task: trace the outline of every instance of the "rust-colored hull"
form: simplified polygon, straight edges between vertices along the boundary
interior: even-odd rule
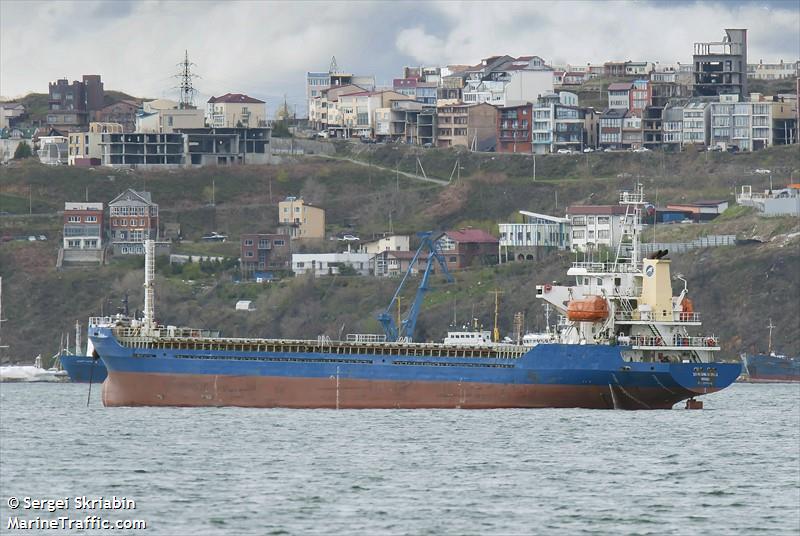
[[[464,409],[574,407],[594,409],[670,409],[675,403],[695,394],[688,391],[681,392],[650,387],[612,387],[607,385],[497,384],[469,382],[383,381],[355,379],[206,375],[111,372],[103,386],[103,403],[107,406],[218,406],[355,409],[380,408],[459,408]]]

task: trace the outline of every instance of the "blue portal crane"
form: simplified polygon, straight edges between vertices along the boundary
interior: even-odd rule
[[[430,276],[434,262],[438,262],[448,282],[453,282],[453,278],[449,272],[445,259],[438,247],[431,239],[432,232],[421,232],[416,235],[421,238],[421,242],[386,310],[377,316],[385,333],[387,341],[395,341],[404,340],[409,342],[413,341],[413,337],[418,315],[426,292],[431,289],[428,285]],[[414,300],[405,318],[401,320],[400,326],[397,325],[392,313],[397,304],[402,290],[423,250],[428,250],[428,256],[423,275]]]

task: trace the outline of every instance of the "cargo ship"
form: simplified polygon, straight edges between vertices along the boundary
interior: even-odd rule
[[[81,330],[80,323],[76,321],[75,348],[73,353],[67,348],[62,349],[58,356],[58,360],[68,375],[71,382],[78,383],[102,383],[108,374],[105,366],[94,350],[91,340],[87,339],[87,346],[84,352],[81,343]],[[90,317],[88,322],[87,333],[91,333],[92,327],[121,323],[122,315],[114,317]]]
[[[686,285],[678,296],[672,296],[670,266],[665,252],[641,260],[639,242],[644,195],[640,185],[635,191],[620,193],[620,201],[626,208],[623,243],[612,262],[576,261],[567,273],[575,278],[574,286],[537,285],[535,297],[546,301],[568,320],[555,341],[532,346],[483,344],[463,345],[415,342],[413,336],[417,310],[428,288],[429,276],[434,260],[442,266],[442,275],[447,275],[445,260],[428,234],[409,266],[414,266],[425,246],[430,251],[417,293],[407,316],[397,326],[392,309],[411,270],[407,271],[387,311],[378,316],[386,334],[334,340],[323,336],[309,340],[218,337],[201,330],[160,325],[155,320],[153,307],[154,243],[146,241],[144,317],[126,324],[93,327],[89,337],[109,372],[102,389],[105,406],[227,406],[309,408],[532,408],[669,409],[682,400],[695,409],[703,404],[694,397],[719,391],[734,382],[741,370],[741,363],[714,360],[720,348],[716,336],[690,336],[686,328],[700,326],[700,314],[693,310]]]
[[[770,318],[768,348],[766,353],[750,354],[742,354],[743,369],[740,381],[751,383],[789,383],[800,382],[800,356],[791,357],[773,352],[772,344],[772,331],[775,327]]]

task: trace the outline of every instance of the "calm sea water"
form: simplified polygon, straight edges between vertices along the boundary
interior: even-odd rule
[[[70,384],[0,384],[0,533],[31,532],[7,530],[9,497],[125,497],[135,499],[136,510],[71,510],[52,513],[14,510],[19,518],[98,515],[109,520],[140,519],[147,521],[146,535],[378,534],[508,534],[734,534],[797,535],[800,531],[800,385],[738,385],[705,399],[706,409],[639,412],[570,410],[420,411],[375,411],[131,408],[102,408],[96,387],[90,407],[86,407],[87,386]],[[91,530],[84,534],[118,534],[130,532]]]

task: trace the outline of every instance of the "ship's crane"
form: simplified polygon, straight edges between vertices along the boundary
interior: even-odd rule
[[[386,310],[378,315],[378,319],[383,327],[387,341],[395,341],[404,340],[409,342],[413,341],[413,337],[418,315],[426,292],[431,289],[428,285],[431,272],[435,262],[438,262],[443,274],[449,283],[454,281],[449,271],[443,255],[431,238],[431,232],[421,232],[416,235],[421,238],[421,242]],[[425,250],[429,252],[423,275],[414,300],[405,318],[400,321],[399,327],[392,314],[399,301],[400,294],[420,256]]]

